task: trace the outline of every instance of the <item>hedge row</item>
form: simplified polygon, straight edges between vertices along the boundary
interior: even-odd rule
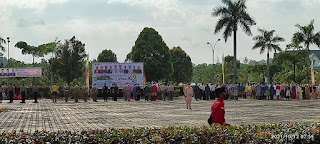
[[[245,124],[236,126],[224,127],[219,125],[196,127],[178,126],[168,126],[157,128],[147,128],[117,129],[113,128],[109,129],[74,132],[67,131],[61,132],[48,132],[44,130],[32,133],[22,132],[14,132],[10,133],[6,132],[0,132],[0,143],[43,143],[47,142],[52,143],[288,143],[320,143],[320,137],[319,132],[320,128],[320,124],[306,125],[302,125],[295,123],[280,124],[275,123],[271,124]]]

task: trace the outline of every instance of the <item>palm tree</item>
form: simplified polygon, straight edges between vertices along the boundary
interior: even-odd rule
[[[4,52],[5,51],[5,47],[1,44],[3,43],[4,44],[6,44],[6,41],[2,38],[0,36],[0,50]],[[2,55],[1,51],[0,54]]]
[[[308,69],[310,64],[309,59],[309,48],[311,44],[316,44],[320,49],[320,32],[314,33],[314,28],[313,23],[314,25],[314,20],[312,20],[307,26],[303,26],[299,25],[300,24],[295,25],[299,30],[298,32],[294,33],[293,37],[293,41],[296,41],[298,45],[302,43],[305,45],[307,52],[307,58],[306,56],[307,62],[307,77],[308,81],[310,80],[309,69]]]
[[[251,26],[256,24],[252,17],[248,14],[246,4],[246,0],[235,0],[237,1],[231,0],[222,0],[222,3],[226,5],[224,6],[218,6],[213,10],[212,15],[214,17],[220,17],[220,18],[215,27],[214,35],[215,34],[219,33],[224,27],[223,39],[224,38],[226,43],[228,37],[230,37],[233,32],[234,46],[234,50],[233,65],[234,73],[233,78],[233,82],[236,83],[237,81],[237,65],[236,52],[237,48],[236,44],[236,38],[238,27],[238,25],[240,25],[245,33],[250,36],[252,35],[250,28]]]
[[[267,49],[267,83],[270,83],[270,78],[269,61],[269,52],[273,51],[281,51],[281,49],[277,43],[280,42],[284,41],[284,38],[277,36],[274,37],[274,34],[275,30],[268,31],[264,29],[260,29],[259,27],[258,32],[262,33],[260,34],[262,35],[258,35],[253,38],[254,42],[255,40],[256,42],[252,49],[256,49],[260,48],[260,54],[264,53]]]

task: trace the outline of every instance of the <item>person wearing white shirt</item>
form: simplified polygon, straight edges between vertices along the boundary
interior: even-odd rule
[[[204,96],[205,92],[205,87],[203,83],[199,86],[199,87],[201,91],[201,96],[203,99],[204,101],[204,97],[205,95]]]
[[[215,101],[215,84],[211,84],[210,89],[210,97],[211,101],[213,98]]]

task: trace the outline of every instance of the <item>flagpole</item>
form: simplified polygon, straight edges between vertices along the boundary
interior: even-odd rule
[[[225,63],[224,54],[222,56],[222,68],[223,80],[223,84],[225,84],[225,77],[224,64]]]

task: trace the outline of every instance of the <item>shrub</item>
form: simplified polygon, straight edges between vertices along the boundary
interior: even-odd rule
[[[63,132],[48,132],[44,130],[32,133],[18,132],[10,132],[12,133],[4,132],[0,133],[0,143],[42,143],[46,142],[53,143],[320,143],[320,137],[319,132],[320,128],[320,124],[306,125],[300,125],[296,123],[279,124],[275,123],[273,124],[251,124],[226,127],[219,125],[197,127],[177,126],[171,126],[155,128],[151,128],[145,127],[146,128],[118,129],[114,128],[101,130],[96,130],[76,132],[65,131]]]

